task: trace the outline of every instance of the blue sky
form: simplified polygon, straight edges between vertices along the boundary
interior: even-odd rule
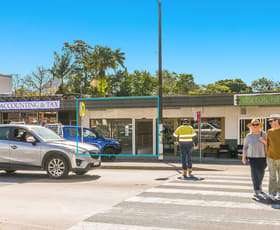
[[[0,0],[1,5],[0,22],[0,73],[7,74],[19,74],[23,76],[32,72],[38,66],[51,67],[53,60],[53,52],[61,50],[64,42],[71,42],[75,40],[83,40],[93,46],[98,44],[110,47],[114,49],[119,48],[126,53],[126,64],[130,73],[135,70],[149,70],[153,75],[158,68],[158,8],[156,0],[81,0],[77,1],[69,0]],[[173,72],[193,74],[196,83],[201,84],[213,83],[218,80],[229,78],[240,78],[248,84],[263,76],[278,82],[280,74],[280,1],[274,0],[226,0],[162,0],[162,39],[163,69]]]

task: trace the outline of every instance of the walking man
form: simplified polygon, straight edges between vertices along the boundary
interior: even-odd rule
[[[267,198],[271,200],[275,200],[275,196],[276,196],[278,192],[278,199],[280,199],[280,125],[279,123],[280,119],[280,115],[276,114],[272,114],[269,119],[269,122],[272,128],[268,130],[267,137],[267,143],[266,147],[267,157],[267,163],[269,170],[269,194]]]
[[[183,124],[176,129],[173,135],[176,138],[175,145],[179,145],[181,154],[182,165],[183,171],[183,175],[184,179],[187,175],[191,176],[192,170],[192,154],[193,146],[197,147],[198,141],[198,140],[197,136],[188,119],[183,119]]]

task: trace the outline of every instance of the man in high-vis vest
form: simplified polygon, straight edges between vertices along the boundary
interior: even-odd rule
[[[187,175],[191,176],[192,170],[192,151],[194,146],[194,144],[197,148],[198,140],[197,136],[194,130],[190,124],[188,119],[183,119],[183,124],[176,129],[173,135],[176,138],[175,145],[179,145],[181,154],[182,165],[183,171],[183,175],[184,179]]]

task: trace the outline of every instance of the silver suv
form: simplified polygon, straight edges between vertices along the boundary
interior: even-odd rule
[[[66,177],[70,171],[80,175],[84,174],[89,170],[93,169],[101,165],[100,152],[98,148],[92,145],[79,143],[78,146],[78,155],[77,152],[77,146],[76,142],[63,139],[54,132],[44,127],[31,125],[0,125],[0,170],[4,170],[8,173],[12,173],[18,170],[46,170],[49,176],[56,179]]]

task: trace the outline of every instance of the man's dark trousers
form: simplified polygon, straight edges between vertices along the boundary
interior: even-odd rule
[[[187,168],[191,169],[192,167],[192,158],[193,142],[191,141],[189,142],[179,142],[180,150],[181,153],[182,167],[185,170],[187,170]]]

